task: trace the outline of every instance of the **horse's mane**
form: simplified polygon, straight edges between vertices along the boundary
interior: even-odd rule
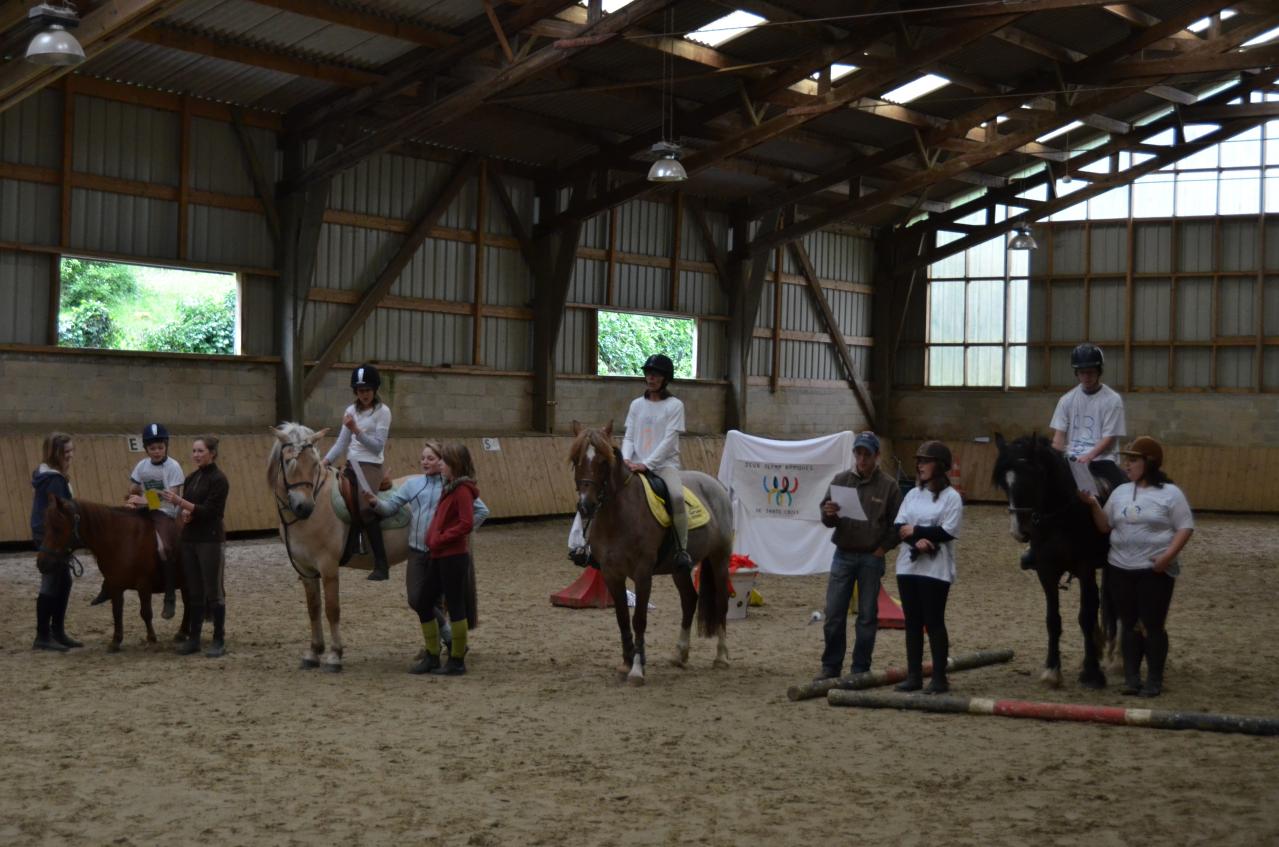
[[[570,449],[569,460],[571,464],[576,464],[581,461],[588,447],[593,446],[600,455],[611,465],[615,462],[616,450],[610,437],[606,435],[602,429],[584,428],[575,438]]]
[[[1005,444],[1005,449],[1001,450],[992,472],[992,483],[1002,490],[1007,491],[1006,475],[1009,470],[1019,466],[1035,465],[1043,468],[1047,473],[1050,484],[1065,489],[1074,490],[1074,480],[1065,459],[1054,450],[1050,440],[1042,435],[1036,434],[1017,438]]]
[[[279,477],[280,457],[282,450],[285,445],[280,439],[276,438],[269,453],[266,470],[268,486],[275,488]],[[275,431],[286,436],[289,444],[296,444],[312,436],[314,431],[299,423],[293,422],[283,422]]]

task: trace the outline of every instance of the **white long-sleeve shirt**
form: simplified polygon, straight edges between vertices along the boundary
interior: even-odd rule
[[[353,438],[351,430],[341,425],[337,440],[325,456],[326,461],[333,463],[344,456],[350,461],[382,465],[384,458],[384,451],[391,421],[391,411],[385,403],[378,403],[374,408],[359,411],[354,404],[347,407],[345,414],[352,414],[361,433]]]
[[[679,452],[679,435],[685,430],[685,416],[683,403],[673,396],[653,402],[642,395],[631,403],[626,420],[622,452],[623,459],[643,464],[654,470],[681,467]]]

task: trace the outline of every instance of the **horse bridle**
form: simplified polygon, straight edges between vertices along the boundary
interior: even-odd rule
[[[1034,507],[1015,507],[1009,504],[1008,513],[1022,515],[1029,513],[1032,526],[1037,527],[1062,515],[1073,505],[1068,500],[1063,506],[1052,511],[1046,512]],[[1010,486],[1009,491],[1010,503],[1012,495]]]
[[[298,487],[309,486],[312,490],[312,498],[318,495],[327,481],[327,476],[322,463],[318,463],[314,480],[306,480],[290,483],[285,465],[284,449],[291,449],[295,452],[289,461],[296,461],[302,451],[307,449],[316,450],[315,446],[307,441],[299,444],[293,443],[282,446],[278,458],[278,463],[281,480],[284,486],[285,493],[283,499],[277,492],[273,491],[282,522],[287,526],[298,521],[307,519],[296,515],[289,506],[287,500],[289,492]],[[294,521],[284,521],[285,511],[294,516]]]
[[[60,549],[51,548],[45,545],[43,541],[37,549],[38,553],[54,559],[59,564],[72,564],[72,572],[77,578],[83,576],[83,565],[75,555],[73,551],[84,546],[79,530],[81,517],[74,501],[67,501],[73,517],[71,535],[66,546]]]

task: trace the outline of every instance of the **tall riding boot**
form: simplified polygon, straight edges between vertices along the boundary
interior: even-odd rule
[[[69,636],[65,630],[65,620],[71,592],[71,585],[68,581],[59,596],[51,599],[51,635],[54,641],[66,648],[78,648],[83,647],[83,643]]]
[[[688,515],[686,509],[682,509],[671,516],[676,538],[676,550],[673,563],[675,567],[686,571],[691,570],[693,563],[691,557],[687,551],[688,535]]]
[[[1147,677],[1139,692],[1141,697],[1156,697],[1160,695],[1162,690],[1162,682],[1169,645],[1167,630],[1161,630],[1157,633],[1147,633],[1145,647],[1147,666]]]
[[[930,630],[928,635],[932,654],[932,679],[925,690],[925,694],[942,694],[949,691],[949,686],[947,674],[948,653],[949,647],[947,635],[940,635]]]
[[[164,620],[172,619],[175,615],[175,593],[176,571],[177,563],[170,559],[162,560],[161,567],[164,578],[164,595],[161,616]]]
[[[1145,638],[1133,628],[1123,627],[1121,635],[1121,648],[1124,670],[1124,683],[1119,693],[1130,696],[1138,694],[1142,686],[1140,671],[1140,665],[1145,646]]]
[[[38,594],[36,603],[37,619],[37,634],[32,646],[33,649],[57,652],[66,652],[68,648],[52,639],[50,631],[50,620],[52,616],[51,607],[52,598],[44,594]]]
[[[190,619],[189,624],[190,630],[188,639],[177,648],[178,655],[191,655],[200,651],[201,643],[201,632],[204,620],[204,607],[200,604],[191,604],[190,609]]]
[[[906,679],[894,687],[898,692],[911,692],[920,690],[923,686],[922,677],[922,667],[923,635],[922,631],[916,632],[906,629],[907,674]]]
[[[389,578],[387,558],[382,531],[380,524],[375,518],[364,525],[364,530],[372,549],[374,560],[374,567],[367,579],[371,581],[383,581]]]
[[[210,658],[219,658],[225,655],[225,630],[224,632],[226,609],[224,603],[218,603],[213,608],[213,635],[211,644],[205,655]]]

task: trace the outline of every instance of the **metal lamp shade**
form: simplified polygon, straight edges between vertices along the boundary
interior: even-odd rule
[[[48,28],[32,38],[25,55],[26,60],[38,65],[53,66],[66,66],[77,65],[85,60],[85,53],[76,38],[62,27],[52,23]]]
[[[684,167],[671,152],[654,161],[648,172],[647,180],[651,182],[668,183],[687,181],[688,176]]]
[[[1038,246],[1028,227],[1021,227],[1016,230],[1016,234],[1009,243],[1009,249],[1014,250],[1035,250]]]

